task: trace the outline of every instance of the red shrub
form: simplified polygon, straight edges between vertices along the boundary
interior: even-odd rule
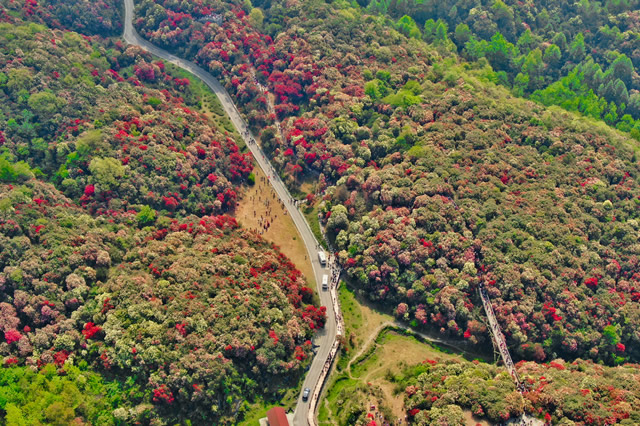
[[[87,322],[89,323],[86,323],[82,332],[86,339],[90,339],[92,338],[102,330],[101,327],[96,325],[92,322]]]
[[[10,344],[18,341],[23,337],[21,333],[14,329],[10,329],[12,330],[7,330],[5,333],[5,339],[8,344]]]

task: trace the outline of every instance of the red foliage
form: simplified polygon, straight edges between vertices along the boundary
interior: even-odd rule
[[[144,62],[139,65],[134,66],[134,73],[140,80],[145,81],[155,81],[156,77],[153,65]]]
[[[95,186],[92,184],[87,184],[84,190],[84,195],[88,197],[93,196],[95,192]]]
[[[308,305],[302,315],[304,319],[308,321],[311,328],[315,329],[324,327],[326,319],[326,307],[322,306],[318,308],[312,305]]]
[[[5,333],[5,339],[8,344],[10,344],[18,341],[23,337],[21,333],[14,329],[10,329],[12,330],[7,330]]]
[[[595,290],[598,285],[598,278],[596,277],[593,277],[586,279],[584,282],[586,286],[594,290]]]
[[[302,347],[298,346],[296,346],[294,354],[295,354],[296,359],[300,360],[300,361],[305,359],[307,356]]]
[[[166,387],[163,383],[161,386],[153,390],[153,402],[162,402],[170,404],[174,401],[175,397],[174,399],[172,392]]]
[[[86,339],[90,339],[92,338],[102,330],[102,328],[101,327],[96,325],[92,322],[87,322],[89,323],[86,323],[82,331],[82,333],[85,337]]]
[[[53,357],[54,358],[54,362],[58,367],[62,367],[66,361],[69,355],[69,352],[65,350],[61,350],[63,351],[56,352]]]
[[[175,210],[178,207],[179,203],[177,199],[173,197],[171,197],[163,196],[162,199],[165,206],[166,207],[171,210]]]
[[[555,313],[557,312],[556,308],[551,306],[551,302],[547,302],[543,305],[542,314],[553,319],[553,321],[559,321],[563,318]]]
[[[273,343],[276,344],[278,343],[279,339],[274,330],[270,330],[268,334],[271,339],[273,339]]]
[[[4,362],[4,366],[18,365],[18,358],[16,357],[8,357]]]
[[[186,337],[187,333],[186,328],[187,323],[180,323],[175,326],[179,333],[184,337]]]

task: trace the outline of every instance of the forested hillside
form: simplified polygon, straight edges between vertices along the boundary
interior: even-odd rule
[[[213,10],[200,6],[164,5],[147,0],[141,4],[138,26],[149,39],[190,56],[220,75],[227,75],[228,87],[241,99],[254,99],[247,105],[257,124],[275,119],[253,108],[265,100],[253,81],[252,72],[276,94],[275,108],[283,123],[286,139],[280,141],[272,127],[262,132],[262,142],[287,179],[312,171],[320,173],[320,189],[327,189],[321,206],[326,224],[340,250],[340,258],[350,277],[373,299],[393,308],[399,318],[439,329],[444,333],[481,342],[488,337],[475,287],[484,280],[499,309],[497,313],[515,354],[527,359],[586,357],[611,363],[640,359],[637,333],[639,286],[637,271],[638,162],[635,141],[594,122],[512,97],[505,89],[490,83],[500,76],[481,62],[466,63],[447,51],[399,33],[383,18],[372,17],[348,5],[307,2],[286,8],[274,3],[267,12],[230,5],[209,5],[224,18],[220,24],[202,18]],[[273,32],[275,38],[259,33],[260,28]]]
[[[84,34],[89,35],[118,36],[122,30],[122,12],[123,6],[122,2],[115,0],[101,0],[88,2],[79,0],[2,0],[1,4],[3,9],[0,13],[0,20],[11,22],[13,17],[20,17],[33,22],[41,23],[53,28],[77,31]]]
[[[485,58],[498,73],[496,81],[511,88],[514,94],[529,96],[547,105],[559,105],[605,122],[640,139],[640,78],[635,69],[640,65],[640,54],[638,38],[638,1],[621,0],[566,2],[549,1],[523,2],[513,0],[488,2],[451,0],[442,2],[430,1],[365,1],[363,5],[373,12],[387,13],[397,20],[396,27],[405,34],[444,46],[451,46],[464,57],[471,60]]]
[[[482,282],[490,295],[511,352],[518,364],[530,392],[523,397],[513,391],[509,377],[493,366],[437,363],[410,371],[402,378],[407,414],[418,424],[437,424],[441,418],[457,418],[465,408],[497,422],[526,412],[555,422],[605,424],[637,421],[636,364],[640,359],[640,177],[638,150],[640,107],[635,1],[579,2],[432,2],[214,1],[184,2],[145,0],[137,2],[135,26],[150,41],[200,64],[222,80],[255,130],[282,178],[299,193],[303,179],[316,181],[316,192],[305,194],[311,216],[319,213],[351,286],[405,323],[486,349],[491,343],[477,289]],[[43,367],[45,379],[54,381],[49,365],[77,359],[98,384],[86,398],[117,388],[121,401],[98,397],[106,412],[117,405],[108,422],[236,422],[248,395],[275,394],[295,382],[311,352],[310,337],[325,319],[297,270],[275,249],[237,225],[231,216],[243,184],[251,182],[252,163],[229,132],[214,125],[203,113],[188,79],[176,76],[138,49],[86,34],[117,34],[120,5],[109,2],[80,15],[81,3],[65,3],[71,10],[62,16],[54,4],[14,0],[0,10],[0,159],[2,238],[2,353],[6,365]],[[15,398],[1,406],[9,416],[27,416]],[[24,369],[6,377],[18,394],[28,387],[14,384]],[[89,422],[102,414],[80,408],[76,414]],[[85,30],[85,35],[48,29],[45,25]]]
[[[0,411],[9,424],[63,423],[76,419],[93,424],[152,423],[236,423],[253,400],[278,396],[295,384],[307,365],[314,331],[324,326],[325,311],[313,304],[313,292],[293,264],[273,245],[238,225],[232,215],[244,185],[251,181],[252,159],[237,146],[234,136],[201,112],[201,100],[188,79],[175,75],[138,48],[126,47],[119,41],[57,30],[16,17],[14,5],[2,11],[6,21],[0,24],[0,356],[7,371],[1,374]],[[48,386],[38,400],[26,380]]]
[[[611,369],[583,360],[566,363],[559,359],[546,364],[523,362],[518,364],[518,372],[531,388],[523,398],[518,394],[508,373],[500,368],[482,363],[446,361],[438,363],[430,360],[421,365],[407,370],[394,379],[398,389],[404,392],[407,411],[416,424],[436,424],[443,420],[452,423],[456,420],[463,419],[463,409],[471,410],[476,415],[486,417],[496,423],[519,416],[525,411],[536,414],[550,424],[587,424],[596,425],[619,424],[631,425],[640,423],[640,406],[637,365]]]

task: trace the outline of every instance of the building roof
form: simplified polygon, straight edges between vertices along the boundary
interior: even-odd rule
[[[285,411],[283,407],[274,407],[267,412],[267,418],[269,426],[289,426],[289,423]]]

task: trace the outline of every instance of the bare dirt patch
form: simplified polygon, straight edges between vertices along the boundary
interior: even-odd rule
[[[254,167],[255,185],[246,189],[243,193],[241,200],[236,209],[235,218],[245,227],[261,234],[263,238],[277,245],[280,249],[296,266],[302,272],[311,288],[316,289],[316,284],[313,272],[306,248],[293,222],[280,202],[275,192],[265,178],[264,174],[260,168]]]

